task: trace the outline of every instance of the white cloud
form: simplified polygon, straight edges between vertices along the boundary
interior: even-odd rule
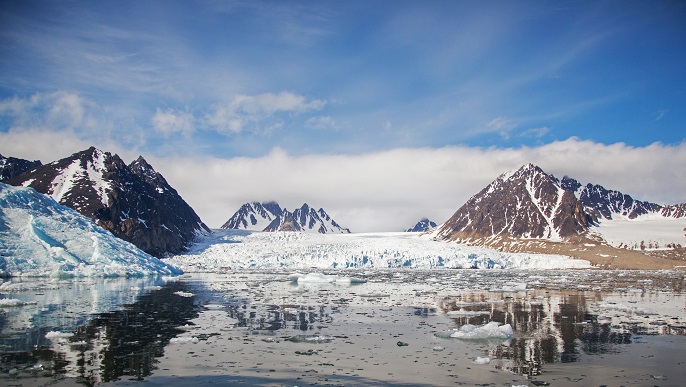
[[[215,105],[206,118],[208,125],[221,132],[237,133],[245,129],[247,125],[258,125],[280,113],[301,113],[316,110],[321,110],[328,102],[316,99],[310,100],[303,96],[289,92],[282,92],[277,94],[271,93],[266,93],[253,96],[245,95],[235,95],[229,103]]]
[[[195,119],[192,113],[187,111],[178,111],[171,109],[163,110],[157,108],[156,112],[152,118],[151,121],[155,129],[165,134],[180,133],[186,136],[190,136],[195,130]]]
[[[620,144],[606,145],[573,138],[535,147],[483,149],[463,146],[438,148],[406,148],[356,155],[318,155],[292,156],[278,148],[263,157],[222,159],[212,158],[148,158],[189,203],[210,227],[220,227],[244,202],[273,200],[290,209],[301,206],[305,202],[313,206],[325,208],[339,223],[355,232],[374,231],[397,231],[411,226],[422,217],[427,217],[439,223],[445,221],[466,201],[502,173],[530,162],[559,177],[566,174],[586,183],[599,183],[610,189],[618,189],[638,199],[667,203],[686,202],[686,143],[676,146],[657,144],[638,148]]]

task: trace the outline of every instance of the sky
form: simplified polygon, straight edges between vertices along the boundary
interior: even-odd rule
[[[531,161],[557,176],[567,175],[659,203],[686,203],[686,22],[686,1],[194,1],[1,1],[0,2],[0,154],[50,162],[92,146],[120,155],[127,163],[142,155],[169,181],[210,227],[220,227],[244,202],[274,200],[290,210],[307,203],[330,213],[338,223],[355,231],[395,231],[409,227],[425,216],[441,224],[472,195],[504,172]]]

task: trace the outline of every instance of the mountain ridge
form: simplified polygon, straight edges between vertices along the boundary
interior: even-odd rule
[[[154,168],[141,156],[128,165],[117,155],[91,147],[64,158],[35,168],[7,180],[10,185],[29,187],[48,196],[90,218],[97,224],[120,238],[132,243],[147,253],[160,257],[183,252],[195,239],[198,234],[210,232],[195,212]]]
[[[663,205],[634,199],[629,195],[594,184],[583,185],[574,179],[566,176],[561,181],[533,164],[527,164],[518,169],[501,174],[498,178],[472,197],[431,234],[435,239],[455,241],[472,245],[486,246],[507,251],[547,251],[551,249],[575,256],[571,245],[577,245],[576,250],[594,250],[590,247],[601,245],[607,246],[610,252],[598,253],[604,256],[617,256],[618,252],[611,249],[635,250],[645,255],[683,259],[686,236],[680,229],[686,225],[686,204]],[[672,227],[670,232],[665,236],[664,227]],[[657,226],[647,220],[660,222]],[[644,238],[635,241],[628,238]],[[568,248],[559,248],[566,243]],[[551,243],[557,243],[556,247],[551,247]]]
[[[262,203],[254,201],[244,204],[220,228],[225,229],[242,229],[256,231],[274,232],[279,231],[314,232],[323,234],[328,233],[350,233],[350,230],[341,226],[322,208],[315,210],[306,203],[292,212],[281,208],[277,202],[266,202]]]

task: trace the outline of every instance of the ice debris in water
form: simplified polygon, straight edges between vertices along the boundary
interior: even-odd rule
[[[488,364],[490,363],[492,359],[489,357],[482,357],[478,356],[474,361],[475,364]]]
[[[200,340],[196,337],[175,337],[170,340],[170,344],[175,344],[194,343],[198,343]]]
[[[449,337],[469,340],[492,339],[507,339],[513,337],[513,327],[509,324],[503,325],[497,322],[490,322],[483,325],[476,325],[468,324],[461,326],[458,330],[451,333]]]
[[[46,332],[45,338],[52,340],[61,341],[65,340],[72,337],[73,333],[62,332],[58,331],[51,331],[47,333]]]
[[[315,335],[297,335],[291,337],[285,340],[288,341],[298,343],[328,343],[333,340],[333,336]]]
[[[340,283],[345,284],[362,283],[366,283],[366,280],[354,277],[349,277],[334,275],[327,275],[320,273],[307,273],[309,274],[294,273],[288,277],[291,282],[302,283]]]
[[[447,314],[449,316],[461,317],[468,316],[477,316],[490,314],[490,311],[476,311],[458,310],[448,311]]]
[[[180,291],[176,291],[178,292],[174,292],[174,294],[183,297],[192,297],[195,295],[192,293]]]

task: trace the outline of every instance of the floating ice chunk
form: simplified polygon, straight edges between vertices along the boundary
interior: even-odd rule
[[[285,340],[288,341],[298,343],[327,343],[333,340],[333,336],[317,335],[297,335],[291,337]]]
[[[513,337],[513,327],[509,324],[501,325],[501,323],[495,322],[490,322],[484,325],[475,325],[467,324],[462,326],[456,331],[452,333],[450,337],[454,338],[470,340],[493,339],[507,339]]]
[[[178,292],[174,292],[174,294],[183,297],[192,297],[195,295],[192,293],[180,291],[176,291]]]
[[[444,350],[445,348],[441,346],[435,346],[431,349],[436,352],[440,352]]]
[[[475,364],[488,364],[490,363],[492,359],[489,357],[477,357],[474,361]]]
[[[199,339],[196,337],[175,337],[170,340],[170,344],[177,344],[194,343],[198,343]]]
[[[26,302],[16,299],[4,298],[6,299],[0,299],[0,307],[17,307],[32,304],[37,304],[37,302]]]
[[[490,314],[490,311],[478,311],[458,310],[448,311],[446,315],[456,317],[471,316],[475,316],[486,315]]]
[[[327,275],[320,273],[310,273],[306,274],[294,273],[288,277],[291,282],[304,283],[341,283],[343,284],[364,283],[367,281],[361,278],[353,277],[349,277],[334,275]]]
[[[47,333],[46,332],[45,338],[52,340],[59,341],[63,341],[73,336],[73,333],[64,332],[56,331],[51,331]]]

